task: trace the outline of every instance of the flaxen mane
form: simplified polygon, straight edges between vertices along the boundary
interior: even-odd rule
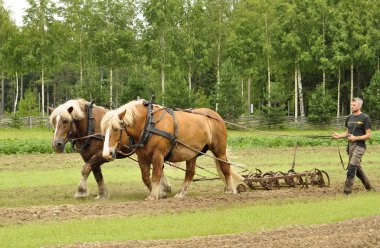
[[[50,117],[50,123],[54,124],[53,123],[53,120],[59,115],[64,119],[71,121],[74,119],[80,120],[84,118],[86,104],[90,103],[83,99],[77,99],[75,100],[70,100],[60,105],[56,108],[54,110],[51,114]],[[68,111],[69,107],[73,107],[73,112],[72,110],[71,115]]]
[[[124,112],[125,110],[126,112],[124,116],[123,121],[127,126],[132,126],[135,118],[138,114],[137,110],[136,105],[141,104],[142,104],[144,100],[138,100],[136,101],[132,101],[112,111],[107,112],[103,118],[102,117],[101,125],[101,129],[102,133],[106,133],[106,130],[109,128],[113,129],[114,128],[121,129],[120,121],[119,118],[119,114]]]

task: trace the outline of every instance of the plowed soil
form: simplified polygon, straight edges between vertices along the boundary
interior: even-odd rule
[[[55,246],[58,247],[83,248],[94,247],[118,248],[127,247],[153,247],[157,248],[176,247],[186,248],[201,247],[257,247],[282,248],[287,247],[332,248],[341,247],[348,248],[361,247],[365,248],[380,247],[380,216],[373,216],[373,217],[353,219],[346,221],[330,224],[315,225],[307,227],[303,226],[295,226],[252,233],[244,233],[232,235],[216,235],[204,237],[195,237],[184,239],[162,240],[140,241],[131,241],[120,243],[80,243],[68,246]]]
[[[336,223],[310,226],[303,226],[299,225],[258,232],[223,235],[215,235],[203,237],[195,237],[183,239],[135,241],[103,243],[81,243],[65,246],[54,246],[58,247],[107,247],[111,248],[124,247],[209,247],[295,247],[380,247],[380,215],[364,218],[358,218]],[[298,198],[332,197],[341,194],[340,186],[331,188],[287,189],[280,190],[247,192],[236,195],[217,194],[208,196],[188,197],[181,199],[165,199],[155,202],[155,208],[151,209],[151,201],[135,201],[124,203],[85,204],[75,205],[41,206],[22,208],[0,208],[0,226],[9,223],[22,223],[51,220],[74,219],[101,216],[127,216],[139,214],[158,214],[162,212],[177,212],[194,209],[205,209],[218,206],[247,203],[255,204],[256,201],[265,201],[265,199]]]

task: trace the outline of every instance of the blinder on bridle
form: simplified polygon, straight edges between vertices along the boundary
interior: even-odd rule
[[[114,156],[116,156],[116,153],[119,153],[123,155],[128,157],[135,153],[136,149],[139,147],[137,143],[136,145],[135,142],[132,136],[128,136],[129,144],[128,146],[124,145],[122,145],[122,138],[123,128],[127,134],[127,131],[125,123],[122,121],[119,122],[120,126],[119,133],[120,133],[119,137],[118,144],[115,150]],[[123,147],[127,149],[133,149],[131,152],[127,153],[122,152],[121,149]]]

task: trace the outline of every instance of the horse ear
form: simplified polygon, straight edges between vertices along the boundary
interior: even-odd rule
[[[51,107],[47,108],[49,109],[49,114],[51,114],[54,110],[55,109]]]
[[[72,106],[68,108],[67,111],[71,114],[73,110],[73,106]]]
[[[126,113],[126,111],[125,109],[122,113],[118,114],[119,120],[123,120],[124,117]]]

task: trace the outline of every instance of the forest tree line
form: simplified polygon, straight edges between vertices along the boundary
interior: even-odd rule
[[[275,122],[280,122],[285,116],[306,117],[317,123],[328,122],[331,117],[350,114],[350,100],[355,96],[364,97],[364,110],[374,119],[380,119],[380,12],[380,1],[370,0],[137,0],[28,0],[29,6],[25,12],[22,26],[17,26],[11,17],[11,13],[0,0],[0,68],[1,90],[0,115],[46,116],[48,106],[56,106],[72,98],[94,99],[98,105],[116,107],[139,97],[147,99],[154,93],[158,103],[171,107],[191,108],[198,107],[208,107],[216,110],[225,118],[234,119],[243,115],[256,114]]]

